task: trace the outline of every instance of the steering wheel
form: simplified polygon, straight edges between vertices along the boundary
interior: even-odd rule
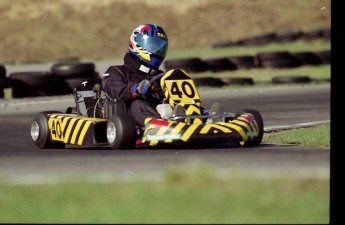
[[[149,80],[150,85],[151,85],[155,82],[162,78],[165,73],[166,72],[163,72],[155,76]]]

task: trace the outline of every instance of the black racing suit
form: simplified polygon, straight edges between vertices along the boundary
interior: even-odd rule
[[[155,92],[150,88],[148,92],[143,96],[136,96],[131,94],[132,85],[140,83],[144,78],[149,80],[156,75],[164,71],[150,69],[144,65],[134,56],[130,53],[127,53],[124,58],[124,64],[120,65],[110,66],[102,76],[102,83],[103,89],[112,99],[123,100],[126,104],[128,112],[132,115],[137,124],[144,128],[144,120],[148,117],[160,118],[160,116],[156,110],[156,106],[162,102],[164,98],[161,88],[159,86],[159,81],[154,83],[153,85]]]

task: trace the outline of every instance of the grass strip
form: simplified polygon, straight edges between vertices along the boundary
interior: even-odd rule
[[[181,170],[168,173],[164,182],[141,182],[123,183],[119,182],[103,183],[95,183],[83,181],[71,183],[67,183],[39,185],[0,185],[0,223],[129,223],[204,223],[208,224],[233,223],[243,224],[248,223],[255,224],[259,223],[272,224],[283,223],[287,224],[298,223],[329,223],[329,179],[236,179],[220,180],[202,173],[192,173],[188,175]]]
[[[286,144],[294,144],[306,147],[330,147],[330,124],[326,124],[318,126],[309,128],[303,128],[291,130],[276,132],[278,133],[264,133],[263,141],[271,143]]]

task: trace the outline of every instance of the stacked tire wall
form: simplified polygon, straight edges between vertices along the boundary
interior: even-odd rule
[[[63,95],[72,93],[74,88],[81,85],[94,85],[100,82],[99,74],[95,71],[95,67],[94,63],[63,62],[54,64],[49,71],[40,71],[20,72],[10,73],[6,79],[7,87],[12,87],[12,98],[18,98],[31,97],[44,96]]]
[[[297,30],[291,30],[275,32],[264,33],[256,35],[255,36],[237,40],[233,41],[231,40],[214,43],[212,46],[214,48],[218,48],[234,46],[253,46],[264,45],[269,44],[274,42],[279,43],[283,43],[295,41],[299,40],[310,41],[321,39],[327,41],[331,41],[331,30],[328,28],[319,28],[311,30],[305,31],[295,29]]]
[[[4,66],[0,64],[0,98],[3,98],[4,96],[4,88],[8,87],[7,86],[7,83],[6,70],[5,66]]]
[[[20,72],[12,73],[7,75],[5,66],[0,64],[0,98],[4,98],[4,88],[12,88],[12,97],[17,98],[41,96],[63,95],[72,93],[74,88],[86,82],[90,85],[100,83],[100,79],[99,74],[95,71],[95,67],[94,63],[82,63],[74,61],[70,62],[60,62],[53,64],[49,71],[38,71]],[[286,51],[264,52],[259,52],[254,55],[241,55],[235,56],[207,58],[192,57],[190,58],[166,59],[163,64],[165,70],[174,69],[181,69],[191,73],[200,73],[210,71],[216,73],[226,71],[230,71],[255,68],[294,68],[307,65],[313,66],[331,63],[331,54],[330,50],[325,50],[321,51],[312,51],[290,52]],[[217,48],[233,46],[256,45],[262,45],[274,42],[287,42],[302,39],[306,41],[311,41],[317,39],[323,39],[329,42],[331,33],[330,29],[324,28],[307,31],[296,30],[266,33],[235,41],[228,41],[216,43],[211,47]],[[223,79],[211,77],[201,78],[194,78],[196,86],[215,86],[217,87],[229,84],[248,85],[254,85],[253,79],[249,77],[241,78],[232,77]],[[297,77],[274,77],[271,83],[284,83],[288,82],[299,83],[307,83],[313,81],[308,77],[302,75]]]
[[[283,51],[265,52],[260,52],[254,55],[244,55],[203,59],[199,58],[166,59],[164,63],[165,70],[175,69],[177,68],[185,70],[187,72],[198,73],[210,71],[215,72],[231,71],[243,69],[260,68],[294,68],[307,65],[314,66],[325,64],[330,64],[331,60],[331,54],[330,50],[324,50],[322,51],[318,51],[312,52],[308,51],[294,52]],[[208,77],[204,78],[196,78],[194,80],[197,86],[220,86],[229,84],[248,85],[254,85],[254,80],[250,77],[244,77],[238,78],[234,77],[221,79],[222,78],[212,78]],[[307,83],[312,81],[312,79],[298,76],[289,78],[287,77],[275,77],[272,79],[272,83],[288,83],[289,81],[293,83]]]

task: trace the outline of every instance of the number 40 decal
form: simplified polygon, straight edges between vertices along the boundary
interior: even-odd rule
[[[60,120],[53,120],[52,123],[51,131],[52,135],[52,138],[55,140],[62,140],[63,138],[63,133],[61,128],[61,124]]]
[[[194,84],[190,81],[192,80],[174,80],[176,81],[166,82],[168,90],[169,90],[170,94],[173,99],[199,99],[199,96],[196,90]]]

